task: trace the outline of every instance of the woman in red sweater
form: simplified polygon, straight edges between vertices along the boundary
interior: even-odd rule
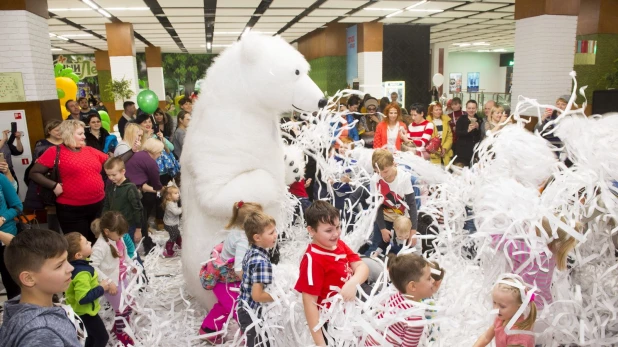
[[[84,123],[77,120],[66,120],[60,124],[60,131],[62,135],[63,144],[51,147],[40,156],[30,171],[30,178],[42,187],[52,190],[57,197],[56,202],[57,217],[64,233],[77,231],[92,243],[96,242],[96,238],[90,229],[90,225],[100,212],[103,206],[104,194],[104,184],[101,174],[102,167],[108,156],[94,148],[86,146],[85,139]],[[44,176],[55,164],[57,150],[60,150],[58,165],[59,181],[55,182]]]
[[[385,116],[381,122],[377,126],[375,131],[373,147],[374,149],[385,148],[392,152],[397,151],[401,149],[401,145],[404,139],[406,126],[402,120],[401,109],[396,103],[391,103],[385,107],[383,112]]]

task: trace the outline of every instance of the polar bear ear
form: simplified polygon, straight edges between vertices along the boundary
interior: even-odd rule
[[[263,48],[265,50],[264,43],[265,36],[250,31],[242,35],[241,42],[241,58],[244,63],[252,64],[258,61],[258,57]]]

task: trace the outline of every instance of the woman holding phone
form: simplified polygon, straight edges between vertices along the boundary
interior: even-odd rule
[[[458,119],[456,125],[456,131],[457,141],[455,145],[455,153],[457,156],[456,163],[460,163],[464,166],[470,166],[473,156],[474,148],[481,140],[481,129],[483,129],[482,120],[478,118],[476,114],[478,106],[476,100],[469,100],[466,104],[466,116],[463,116]]]

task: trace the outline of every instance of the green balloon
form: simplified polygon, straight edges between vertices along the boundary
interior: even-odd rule
[[[151,90],[142,90],[137,96],[137,103],[139,108],[143,111],[148,114],[152,114],[157,110],[159,101],[157,95]]]
[[[78,77],[75,73],[71,73],[66,76],[67,77],[74,81],[76,84],[79,83],[79,75]]]
[[[56,63],[54,67],[54,71],[55,77],[60,77],[60,73],[61,71],[64,67],[64,65],[60,63]]]
[[[65,97],[65,93],[63,89],[57,88],[57,91],[58,99],[61,99]]]
[[[110,121],[110,118],[107,112],[103,110],[98,111],[98,112],[102,121],[103,122],[107,122],[109,125]]]
[[[103,121],[102,119],[102,127],[109,132],[110,132],[110,123],[107,121]]]

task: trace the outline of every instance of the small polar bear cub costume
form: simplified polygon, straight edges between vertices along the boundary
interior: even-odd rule
[[[283,147],[280,131],[279,116],[282,112],[290,110],[315,111],[326,104],[323,94],[314,82],[308,77],[309,65],[299,52],[278,36],[267,36],[249,32],[219,55],[212,66],[208,69],[199,99],[193,109],[191,124],[187,131],[181,162],[182,166],[183,226],[183,246],[182,259],[184,276],[190,293],[209,309],[214,304],[215,298],[212,292],[203,289],[198,276],[202,263],[208,260],[213,246],[226,238],[222,229],[231,216],[233,203],[241,200],[261,203],[267,213],[277,218],[286,193]]]

